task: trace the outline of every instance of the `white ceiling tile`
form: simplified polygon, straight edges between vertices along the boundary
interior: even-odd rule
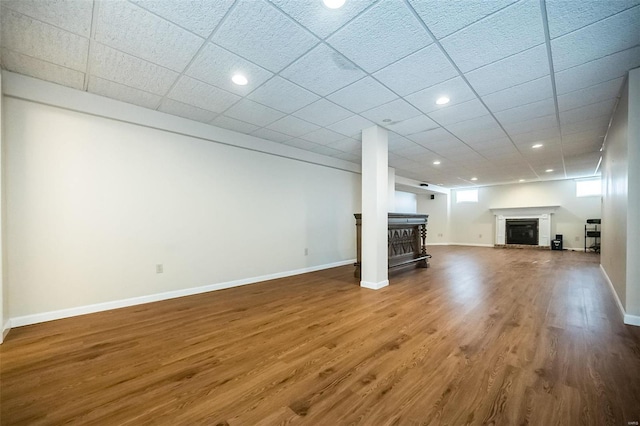
[[[532,133],[549,134],[548,129],[552,129],[553,134],[555,135],[559,132],[555,112],[554,114],[515,123],[504,123],[503,126],[507,132],[512,138],[517,135]],[[538,139],[545,139],[542,137],[538,137]]]
[[[560,119],[561,125],[563,125],[598,117],[603,115],[612,114],[616,99],[610,99],[604,101],[578,108],[566,111],[560,111]]]
[[[494,0],[490,1],[476,0],[454,1],[430,0],[409,0],[409,2],[425,23],[437,38],[440,39],[477,21],[482,19],[495,12],[513,3],[516,0]]]
[[[285,114],[273,109],[244,98],[226,111],[225,115],[236,119],[263,127],[285,116]]]
[[[472,100],[429,113],[429,117],[439,124],[443,126],[450,124],[456,123],[478,117],[488,114],[489,112],[480,101],[476,99],[472,99]]]
[[[543,44],[490,64],[470,72],[466,74],[468,81],[480,95],[483,95],[501,90],[549,75],[550,71],[546,46]]]
[[[597,130],[601,132],[600,134],[602,135],[606,134],[611,115],[610,113],[606,113],[606,114],[599,117],[593,117],[583,121],[580,121],[568,124],[563,124],[561,128],[562,135],[566,135],[574,133],[578,133],[583,131],[592,130]]]
[[[431,129],[434,129],[438,127],[438,125],[425,115],[420,115],[403,121],[392,123],[387,126],[391,130],[405,136]]]
[[[322,96],[325,96],[358,80],[367,75],[346,58],[334,50],[324,44],[320,44],[308,53],[299,59],[280,73],[280,75]],[[322,73],[317,71],[322,69]]]
[[[615,98],[619,93],[625,78],[621,77],[616,79],[607,81],[590,87],[558,96],[558,105],[560,111],[564,111],[577,108],[609,99]]]
[[[327,146],[331,147],[338,150],[351,153],[361,159],[361,141],[351,138],[344,138],[335,142],[328,143]]]
[[[130,0],[134,3],[168,20],[205,38],[209,36],[227,12],[230,7],[233,3],[233,0],[219,0],[213,1],[191,0],[172,1],[162,0]]]
[[[16,52],[82,72],[86,71],[88,44],[88,39],[82,37],[30,18],[7,9],[3,9],[0,23],[1,38],[0,36],[1,46]]]
[[[178,73],[103,45],[99,43],[94,43],[92,47],[91,62],[90,70],[92,75],[142,90],[160,95],[165,95],[179,76]]]
[[[333,35],[327,40],[331,45],[362,68],[369,72],[374,72],[431,43],[432,39],[415,17],[407,8],[401,0],[386,0],[380,2],[352,21]]]
[[[382,126],[389,126],[396,122],[399,122],[422,114],[421,112],[402,99],[397,99],[390,102],[364,112],[361,115],[370,120]]]
[[[215,43],[235,52],[240,55],[271,71],[276,72],[281,70],[313,47],[319,40],[301,28],[289,18],[268,3],[261,0],[244,0],[239,3],[225,20],[212,39]]]
[[[280,77],[276,76],[250,94],[247,98],[287,113],[291,113],[310,104],[320,98],[311,92],[300,87]]]
[[[320,126],[326,126],[346,118],[353,115],[353,113],[325,99],[319,99],[319,100],[295,112],[293,115]]]
[[[604,137],[599,131],[595,130],[591,130],[583,132],[568,134],[563,136],[563,144],[569,145],[577,143],[585,144],[583,143],[595,144],[599,148],[602,144]]]
[[[397,98],[395,94],[370,77],[366,77],[328,96],[328,99],[336,103],[341,106],[357,113],[368,110]]]
[[[395,154],[395,150],[400,149],[416,146],[415,142],[414,142],[403,136],[390,130],[388,133],[388,147],[389,151]]]
[[[546,0],[546,7],[549,26],[549,30],[551,38],[555,38],[610,16],[635,5],[640,4],[640,0],[620,0],[610,1],[580,0]]]
[[[481,96],[485,104],[494,112],[496,112],[541,100],[552,97],[553,93],[551,85],[551,78],[547,75],[544,77],[489,94]]]
[[[105,80],[97,77],[91,76],[89,80],[88,91],[95,94],[148,108],[155,109],[158,105],[161,99],[160,96],[146,92],[116,83]]]
[[[342,154],[342,152],[333,148],[327,146],[321,145],[316,145],[309,150],[313,152],[324,155],[330,156],[334,156]]]
[[[525,0],[503,9],[490,16],[467,27],[441,41],[444,48],[462,71],[466,72],[546,42],[545,39],[539,1]]]
[[[299,137],[303,135],[319,129],[319,127],[314,124],[305,121],[290,115],[282,118],[270,124],[268,128],[291,136],[292,137]]]
[[[325,128],[322,128],[306,134],[301,137],[303,139],[323,145],[327,145],[336,142],[344,140],[344,135],[337,133]]]
[[[516,147],[511,141],[510,139],[505,137],[497,139],[489,140],[479,143],[470,145],[479,152],[484,155],[485,154],[495,156],[499,151],[503,155],[516,155],[520,156],[520,153]]]
[[[618,14],[597,22],[551,41],[552,51],[555,71],[560,71],[621,51],[638,46],[640,42],[640,5]]]
[[[258,126],[229,117],[221,115],[212,120],[211,124],[228,130],[232,130],[240,133],[249,134],[259,128]]]
[[[373,126],[375,124],[370,121],[358,115],[353,115],[353,116],[335,123],[327,127],[332,130],[342,134],[349,137],[360,136],[363,129]]]
[[[207,123],[214,119],[217,115],[216,113],[189,105],[180,102],[165,98],[162,101],[158,110],[170,114],[186,118],[193,120]]]
[[[470,100],[475,99],[475,95],[462,78],[457,77],[422,90],[405,97],[410,102],[424,113],[428,113],[450,107]],[[437,105],[435,100],[444,96],[450,98],[450,102],[445,105]]]
[[[437,84],[457,76],[459,74],[436,45],[432,44],[390,65],[375,73],[373,76],[400,95],[404,96],[417,91]]]
[[[84,82],[85,74],[81,72],[50,63],[3,48],[1,51],[2,64],[2,68],[14,72],[44,80],[69,87],[82,90]]]
[[[288,135],[266,128],[262,128],[252,132],[252,135],[258,137],[275,142],[282,143],[286,142],[292,139],[292,137]]]
[[[186,72],[186,74],[207,83],[240,95],[245,95],[254,90],[274,75],[272,73],[212,43],[207,43],[198,54],[195,59]],[[234,84],[231,79],[234,74],[241,74],[247,78],[248,84],[244,86]]]
[[[332,156],[336,158],[337,158],[354,163],[359,164],[360,164],[361,160],[361,158],[351,153],[346,152],[338,151],[339,153]]]
[[[297,138],[293,138],[295,139],[291,139],[284,144],[301,149],[310,151],[314,149],[320,145],[317,144],[312,142]]]
[[[240,97],[236,95],[183,75],[167,95],[168,98],[214,112],[222,112],[238,101]]]
[[[407,136],[409,139],[427,148],[435,144],[443,143],[445,144],[453,141],[454,142],[459,143],[458,139],[453,135],[449,132],[443,128],[439,127],[439,128],[432,129],[420,132]]]
[[[462,140],[469,144],[483,142],[483,141],[501,139],[507,136],[502,129],[491,115],[486,115],[477,118],[446,126],[449,131]]]
[[[523,105],[498,112],[494,114],[501,124],[511,124],[529,120],[544,116],[555,114],[556,110],[554,101],[551,97],[550,98]]]
[[[203,43],[203,39],[131,3],[116,1],[107,1],[100,4],[95,33],[96,40],[122,51],[179,72],[183,71]]]
[[[295,0],[269,0],[280,9],[321,38],[324,38],[334,32],[356,16],[363,10],[375,2],[374,0],[351,0],[347,2],[338,11],[327,8],[319,1],[312,1],[314,2]]]
[[[405,147],[396,149],[395,152],[396,154],[401,155],[407,158],[411,158],[417,161],[420,156],[429,156],[435,159],[436,155],[427,149],[418,144],[412,143],[414,144]]]
[[[556,83],[558,96],[559,95],[581,89],[612,79],[625,76],[628,70],[640,66],[640,47],[635,48],[630,49],[556,73]]]
[[[93,2],[85,1],[53,1],[31,0],[3,0],[1,6],[22,14],[36,19],[84,37],[89,38],[92,16]]]

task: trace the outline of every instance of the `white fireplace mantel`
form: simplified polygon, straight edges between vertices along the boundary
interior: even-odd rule
[[[495,245],[506,245],[506,219],[538,219],[539,226],[538,239],[538,246],[545,247],[549,247],[551,239],[551,215],[561,206],[538,206],[534,207],[525,207],[493,208],[490,209],[496,217],[496,228]]]

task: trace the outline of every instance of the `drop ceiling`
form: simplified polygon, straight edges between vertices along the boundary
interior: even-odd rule
[[[596,174],[607,127],[628,70],[640,66],[640,0],[378,0],[347,0],[343,8],[331,11],[318,0],[142,0],[122,1],[2,0],[1,4],[1,68],[55,83],[356,163],[361,163],[361,129],[377,124],[389,129],[389,161],[397,175],[450,188],[512,182],[582,177]],[[236,72],[247,76],[248,84],[240,87],[230,80]],[[446,106],[434,103],[441,95],[451,98]]]

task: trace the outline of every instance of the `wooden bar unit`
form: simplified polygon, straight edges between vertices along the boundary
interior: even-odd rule
[[[415,263],[417,267],[425,268],[429,267],[428,260],[431,256],[426,252],[426,227],[429,215],[421,214],[388,213],[388,265],[389,269],[408,265]],[[362,235],[361,231],[362,213],[354,214],[356,220],[357,242],[357,261],[355,265],[354,277],[361,278],[361,261]]]

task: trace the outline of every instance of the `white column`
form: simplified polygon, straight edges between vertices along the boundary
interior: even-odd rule
[[[396,212],[395,203],[395,169],[390,167],[388,169],[388,212]]]
[[[370,289],[379,289],[388,285],[388,196],[389,192],[388,169],[388,136],[386,130],[378,126],[373,127],[362,130],[362,235],[361,286]]]

